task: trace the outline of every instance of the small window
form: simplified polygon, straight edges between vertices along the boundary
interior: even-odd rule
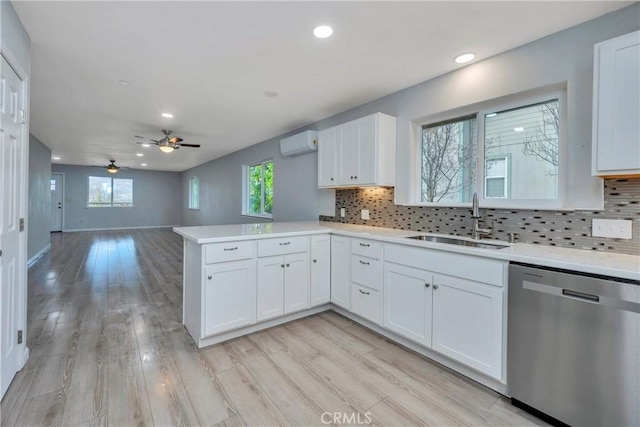
[[[273,161],[265,161],[259,163],[248,165],[244,167],[245,194],[244,201],[244,210],[243,214],[268,218],[272,218],[273,196],[273,174],[274,168]]]
[[[195,209],[195,210],[199,209],[199,177],[191,177],[189,183],[189,209]]]
[[[422,202],[431,203],[448,203],[453,204],[470,202],[476,186],[475,176],[477,145],[477,136],[476,115],[430,125],[422,126],[421,191]]]
[[[52,191],[56,191],[56,181],[55,179],[51,179],[50,182],[50,190]]]
[[[88,207],[133,207],[133,180],[107,177],[94,177],[90,176],[88,186]]]
[[[485,198],[506,198],[508,193],[508,157],[497,158],[485,159]]]

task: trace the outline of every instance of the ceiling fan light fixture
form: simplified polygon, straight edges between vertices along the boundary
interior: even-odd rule
[[[107,166],[107,171],[112,174],[114,174],[118,172],[118,170],[115,166],[113,167],[109,166],[108,168]]]
[[[162,152],[166,153],[170,153],[174,151],[174,147],[173,147],[169,145],[163,145],[159,146],[159,148]]]

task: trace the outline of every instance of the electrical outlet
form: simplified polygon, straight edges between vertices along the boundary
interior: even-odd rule
[[[362,210],[361,211],[361,219],[368,220],[369,218],[369,210],[364,209]]]
[[[344,218],[346,215],[346,209],[344,208],[340,208],[340,217]]]
[[[623,239],[632,239],[632,220],[622,220],[600,219],[592,219],[592,237],[603,237]]]

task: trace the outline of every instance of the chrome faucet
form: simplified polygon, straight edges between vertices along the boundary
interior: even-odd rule
[[[478,240],[484,235],[489,235],[492,231],[492,227],[483,228],[480,227],[479,222],[481,218],[479,210],[478,199],[477,193],[474,193],[473,197],[472,204],[471,218],[473,219],[472,236],[473,239]]]

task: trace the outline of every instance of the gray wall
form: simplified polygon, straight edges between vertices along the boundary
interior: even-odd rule
[[[182,203],[182,225],[203,225],[259,222],[264,220],[253,217],[242,216],[242,165],[268,159],[274,160],[274,188],[273,221],[293,221],[316,220],[320,214],[332,214],[335,204],[335,192],[331,190],[321,190],[317,188],[317,152],[291,157],[281,157],[279,146],[280,136],[183,172],[182,177],[183,198]],[[188,189],[189,179],[194,176],[198,176],[200,180],[200,210],[191,210],[187,208],[189,194]]]
[[[104,168],[81,166],[52,164],[52,172],[64,172],[64,230],[100,229],[150,227],[180,225],[180,216],[181,212],[178,207],[181,200],[181,174],[177,172],[169,172],[134,170],[120,170],[115,177],[134,179],[133,187],[134,207],[130,208],[121,207],[105,208],[87,208],[87,189],[89,176],[110,176]]]
[[[12,65],[17,66],[28,76],[30,76],[30,68],[31,64],[30,49],[31,43],[28,35],[10,1],[2,0],[0,3],[0,15],[1,19],[0,30],[0,47],[3,53],[8,56]]]
[[[47,247],[50,243],[51,203],[50,181],[51,177],[51,150],[40,141],[32,135],[30,135],[29,144],[29,184],[28,207],[28,258],[30,259],[39,252]]]
[[[283,160],[279,155],[277,141],[282,137],[308,129],[320,130],[377,112],[383,112],[397,117],[397,181],[395,191],[395,203],[400,204],[413,204],[412,195],[418,182],[415,164],[416,155],[413,131],[417,123],[472,111],[478,105],[492,100],[505,99],[515,94],[533,93],[543,88],[567,88],[567,123],[568,151],[566,157],[568,183],[567,202],[572,208],[603,209],[603,180],[591,176],[592,87],[593,83],[593,44],[637,30],[640,26],[640,7],[637,3],[628,7],[417,85],[232,154],[183,172],[183,225],[194,225],[248,222],[256,222],[253,218],[241,217],[242,164],[273,157],[275,162],[274,221],[313,219],[315,213],[327,212],[325,204],[328,199],[316,185],[317,173],[316,154]],[[200,211],[188,211],[187,206],[189,177],[200,176],[202,194]]]

